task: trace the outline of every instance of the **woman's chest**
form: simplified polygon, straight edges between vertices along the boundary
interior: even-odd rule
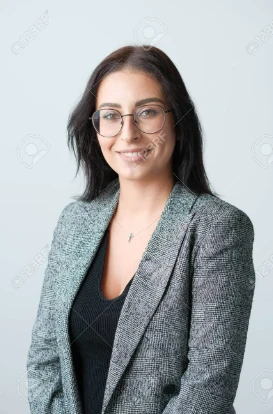
[[[144,253],[151,237],[151,232],[134,237],[133,236],[129,242],[125,233],[121,234],[113,231],[109,228],[105,255],[100,288],[105,298],[110,299],[118,297],[124,290],[135,274],[138,268]]]

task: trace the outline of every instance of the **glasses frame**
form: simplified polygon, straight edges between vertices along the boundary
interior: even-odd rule
[[[93,126],[95,130],[99,135],[107,138],[111,138],[114,137],[120,133],[124,124],[123,118],[126,116],[133,116],[135,126],[142,132],[146,134],[152,134],[156,133],[162,129],[165,123],[166,117],[166,113],[173,111],[173,109],[164,110],[160,105],[151,103],[151,104],[142,105],[139,109],[144,108],[148,106],[150,107],[151,105],[160,107],[164,115],[163,123],[161,127],[156,131],[151,133],[148,133],[143,131],[138,127],[136,123],[135,114],[137,110],[135,110],[133,114],[126,114],[122,115],[116,108],[102,108],[94,112],[91,117],[87,118],[92,121]],[[94,120],[93,118],[96,112],[97,112],[104,109],[113,110],[117,111],[120,115],[121,121],[121,125],[120,129],[115,135],[111,136],[105,136],[98,132],[94,124]]]

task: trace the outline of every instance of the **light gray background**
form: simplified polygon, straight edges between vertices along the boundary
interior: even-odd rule
[[[1,413],[29,413],[26,397],[26,357],[30,343],[30,336],[37,310],[46,263],[42,255],[51,242],[54,228],[61,211],[72,200],[71,196],[82,193],[84,182],[81,174],[74,180],[75,162],[66,145],[66,122],[69,113],[77,102],[93,69],[108,54],[123,45],[156,41],[155,45],[167,53],[177,66],[196,105],[204,130],[205,165],[211,183],[222,198],[243,210],[250,216],[255,228],[254,258],[257,274],[255,294],[243,367],[235,403],[237,414],[268,414],[273,412],[273,326],[272,291],[273,264],[272,193],[273,163],[273,120],[272,116],[273,90],[273,34],[273,1],[250,0],[200,1],[104,1],[100,2],[72,1],[1,1],[1,47],[2,57],[1,72],[1,197],[1,295]],[[37,161],[32,154],[26,155],[26,144],[36,138],[41,158]],[[21,276],[26,266],[36,264],[38,268],[29,276]],[[32,34],[32,39],[23,41],[28,31]],[[35,147],[28,144],[28,150],[32,151]]]

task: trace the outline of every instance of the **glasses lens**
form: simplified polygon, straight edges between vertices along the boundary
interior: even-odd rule
[[[135,111],[135,122],[137,126],[142,132],[147,133],[154,133],[160,130],[164,123],[164,110],[158,105],[152,105],[145,105]],[[102,109],[96,111],[93,115],[92,119],[94,127],[99,134],[106,137],[112,137],[118,134],[121,129],[122,124],[122,120],[121,116],[119,112],[113,109]]]
[[[161,129],[164,123],[164,112],[162,108],[160,106],[156,105],[146,105],[137,110],[136,115],[136,119],[138,128],[145,133],[152,133],[156,132]]]
[[[93,124],[98,133],[106,137],[110,137],[116,135],[119,131],[121,128],[121,117],[119,112],[115,110],[111,109],[102,109],[97,111],[93,114],[92,121],[93,119]]]

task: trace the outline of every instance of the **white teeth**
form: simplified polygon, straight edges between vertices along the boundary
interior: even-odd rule
[[[124,152],[123,154],[127,156],[139,156],[145,153],[141,152],[143,151],[139,152]]]
[[[143,153],[141,152],[125,152],[127,153],[122,153],[125,154],[127,156],[139,156]]]

